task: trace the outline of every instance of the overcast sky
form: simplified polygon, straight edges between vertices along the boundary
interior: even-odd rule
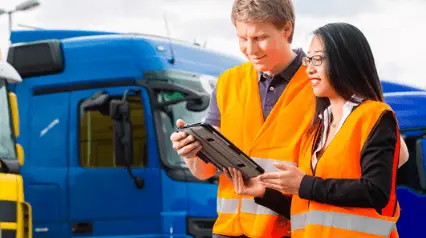
[[[163,16],[166,14],[172,37],[202,44],[207,42],[206,47],[242,57],[239,51],[235,30],[229,18],[233,0],[40,0],[41,4],[38,8],[29,11],[15,14],[13,20],[13,29],[23,29],[20,25],[26,25],[50,29],[81,29],[147,33],[161,35],[166,35],[165,25]],[[310,33],[315,28],[330,22],[342,21],[350,23],[360,28],[364,33],[371,44],[381,78],[390,81],[397,82],[426,89],[426,75],[423,70],[426,66],[426,51],[424,33],[426,26],[426,0],[294,0],[296,12],[296,27],[293,48],[301,47],[306,50],[309,45]],[[4,52],[8,41],[8,23],[6,15],[1,15],[0,20],[0,47]],[[0,0],[0,8],[10,9],[24,0]]]

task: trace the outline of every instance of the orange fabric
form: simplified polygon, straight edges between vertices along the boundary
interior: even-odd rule
[[[217,101],[221,116],[220,131],[234,144],[251,157],[261,158],[267,162],[272,160],[276,161],[297,162],[299,150],[300,140],[311,123],[314,105],[314,95],[305,71],[307,67],[301,66],[289,83],[281,96],[265,121],[263,117],[258,84],[258,73],[250,62],[249,62],[226,71],[219,79],[217,86]],[[283,218],[278,219],[278,215],[259,207],[255,209],[256,213],[248,212],[245,203],[254,203],[253,198],[248,196],[239,196],[234,191],[233,184],[223,175],[219,176],[218,200],[223,201],[234,199],[238,205],[237,211],[231,213],[218,211],[218,218],[213,229],[213,233],[217,234],[237,236],[243,234],[250,237],[283,237],[289,234],[290,224],[287,219],[283,222]]]
[[[315,132],[304,138],[299,160],[299,168],[304,171],[307,175],[314,175],[321,178],[352,179],[357,179],[361,178],[361,171],[360,160],[363,147],[374,127],[385,110],[392,110],[389,106],[384,103],[371,101],[365,101],[352,112],[320,158],[314,171],[312,171],[311,162]],[[336,217],[353,217],[354,220],[365,220],[369,218],[376,218],[370,220],[388,224],[396,223],[399,217],[399,205],[396,199],[395,192],[396,187],[395,185],[396,171],[398,163],[399,149],[399,140],[398,138],[394,158],[393,189],[391,193],[391,198],[382,215],[378,214],[374,209],[364,208],[340,207],[303,199],[296,195],[292,198],[291,219],[294,226],[292,232],[292,238],[323,237],[331,238],[350,237],[398,237],[396,229],[393,229],[392,234],[382,235],[373,235],[373,233],[352,231],[347,229],[340,229],[332,225],[310,224],[309,219],[315,219],[311,217],[307,219],[305,224],[300,224],[296,225],[295,220],[303,214],[327,214],[324,219],[329,219],[329,222],[339,223]],[[305,228],[298,229],[300,225]],[[370,228],[374,230],[379,226]],[[356,227],[353,223],[351,227]]]

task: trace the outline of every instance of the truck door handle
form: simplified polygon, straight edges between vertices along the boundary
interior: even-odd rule
[[[75,234],[92,234],[92,223],[84,222],[80,223],[73,223],[72,228],[72,233]]]

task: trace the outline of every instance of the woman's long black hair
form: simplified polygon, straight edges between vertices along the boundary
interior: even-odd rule
[[[313,33],[322,43],[324,48],[325,58],[328,67],[327,73],[330,84],[339,96],[347,100],[352,101],[351,96],[355,95],[367,100],[383,101],[383,95],[382,88],[377,71],[374,58],[369,44],[365,36],[359,29],[352,25],[347,23],[331,23],[316,29]],[[309,131],[312,132],[320,122],[318,115],[323,113],[326,108],[330,105],[328,98],[324,97],[316,97],[316,107],[312,125]]]

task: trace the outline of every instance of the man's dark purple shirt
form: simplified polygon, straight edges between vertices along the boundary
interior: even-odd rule
[[[260,92],[260,96],[262,107],[263,115],[265,120],[288,84],[294,75],[300,67],[302,63],[302,59],[305,55],[302,49],[295,49],[294,51],[297,55],[289,65],[280,73],[272,77],[262,73],[259,73],[258,83]],[[220,127],[220,111],[219,111],[216,99],[216,87],[211,96],[209,109],[206,117],[205,122],[210,124],[216,126]]]

